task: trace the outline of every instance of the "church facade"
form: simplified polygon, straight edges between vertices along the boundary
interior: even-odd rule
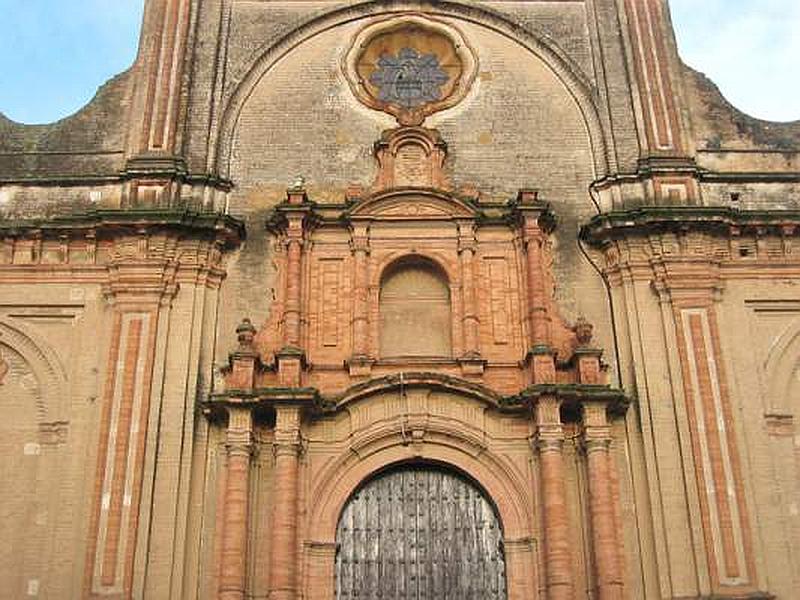
[[[108,82],[81,112],[51,125],[24,126],[0,117],[0,539],[0,586],[11,598],[304,599],[791,600],[800,594],[800,125],[759,121],[730,106],[712,83],[679,60],[666,0],[386,1],[146,0],[139,55],[131,69]]]

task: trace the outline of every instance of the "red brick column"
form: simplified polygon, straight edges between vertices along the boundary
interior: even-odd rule
[[[252,419],[250,409],[243,407],[232,407],[228,409],[229,419],[226,444],[227,456],[227,477],[224,496],[223,531],[218,598],[222,600],[241,600],[245,597],[246,579],[249,482],[250,461],[253,450],[252,433]]]
[[[480,354],[477,307],[474,272],[474,262],[476,247],[474,224],[470,223],[459,223],[459,250],[461,266],[463,309],[464,354],[468,357],[478,357]]]
[[[354,229],[352,237],[352,245],[354,260],[354,297],[353,320],[353,356],[365,358],[369,353],[368,326],[368,265],[369,241],[365,225]]]
[[[613,467],[610,454],[611,435],[606,413],[607,408],[605,402],[588,402],[583,405],[584,445],[586,451],[589,489],[589,501],[597,594],[598,600],[620,600],[623,596],[623,583],[619,561],[619,543],[617,535],[611,471]]]
[[[297,509],[300,438],[299,434],[300,410],[298,406],[278,405],[276,409],[274,490],[272,514],[272,532],[270,566],[270,600],[294,600],[297,595],[297,578],[296,567],[298,558],[297,545]]]
[[[564,435],[560,417],[560,402],[556,397],[541,397],[535,408],[535,415],[537,427],[537,444],[539,456],[541,488],[544,518],[544,547],[545,577],[548,600],[571,600],[575,597],[572,581],[572,559],[569,542],[569,523],[564,484],[564,468],[562,451]]]
[[[284,345],[288,347],[300,347],[301,293],[302,261],[302,232],[298,233],[290,230],[287,242],[287,270],[286,297],[284,319]]]
[[[541,345],[549,346],[550,342],[548,319],[545,293],[544,274],[542,263],[542,255],[543,233],[538,223],[538,219],[532,216],[526,216],[523,226],[523,239],[526,250],[526,264],[528,305],[530,336],[530,347]]]

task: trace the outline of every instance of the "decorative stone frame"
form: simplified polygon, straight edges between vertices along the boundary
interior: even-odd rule
[[[374,21],[363,27],[355,37],[343,59],[343,71],[353,93],[358,100],[368,107],[394,115],[401,125],[421,125],[427,116],[451,107],[462,101],[471,88],[478,71],[478,61],[477,56],[460,31],[454,26],[439,19],[415,13],[403,13]],[[404,107],[377,99],[368,90],[358,70],[358,62],[372,41],[380,36],[408,26],[415,26],[443,36],[450,41],[461,64],[461,72],[455,81],[452,89],[443,99],[411,108]]]
[[[343,450],[338,457],[330,460],[316,478],[310,497],[320,498],[311,508],[308,518],[307,541],[302,551],[302,571],[305,575],[303,585],[305,597],[327,599],[334,598],[334,570],[336,547],[336,528],[344,505],[358,487],[381,471],[406,463],[432,463],[463,473],[480,487],[493,502],[502,527],[505,547],[506,575],[509,600],[528,598],[538,589],[534,533],[530,524],[536,522],[531,487],[500,455],[480,441],[464,432],[456,420],[449,424],[427,425],[423,436],[411,443],[390,423],[376,423],[358,433],[361,441],[357,451],[351,448]],[[356,402],[368,402],[380,389],[360,398]],[[474,402],[486,401],[476,396]]]

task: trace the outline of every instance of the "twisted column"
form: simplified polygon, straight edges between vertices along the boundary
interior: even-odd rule
[[[241,407],[230,407],[226,444],[227,458],[227,477],[224,495],[223,532],[218,596],[219,600],[241,600],[245,597],[246,577],[249,481],[250,462],[253,451],[252,428],[252,416],[249,408]]]
[[[617,536],[611,474],[612,465],[610,453],[611,436],[606,414],[606,404],[600,402],[583,404],[583,419],[584,423],[583,442],[587,458],[587,462],[592,539],[598,600],[619,600],[623,598],[623,583],[619,559],[619,542]]]
[[[275,456],[270,573],[270,600],[294,600],[297,595],[297,578],[296,574],[297,552],[297,505],[300,435],[300,408],[296,406],[288,406],[278,405],[276,409],[276,422],[274,448]]]
[[[569,522],[564,484],[563,444],[564,438],[563,428],[560,417],[560,402],[556,397],[541,397],[535,408],[535,416],[537,428],[536,441],[539,454],[540,474],[544,519],[545,578],[548,600],[574,600],[574,591],[572,581],[572,559],[569,542]]]

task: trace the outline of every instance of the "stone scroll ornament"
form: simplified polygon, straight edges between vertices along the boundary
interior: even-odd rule
[[[459,31],[448,23],[417,14],[402,14],[372,22],[359,31],[345,57],[343,68],[351,89],[358,100],[368,107],[394,115],[402,126],[421,126],[427,116],[453,106],[463,100],[471,88],[477,69],[477,59],[473,51]]]

